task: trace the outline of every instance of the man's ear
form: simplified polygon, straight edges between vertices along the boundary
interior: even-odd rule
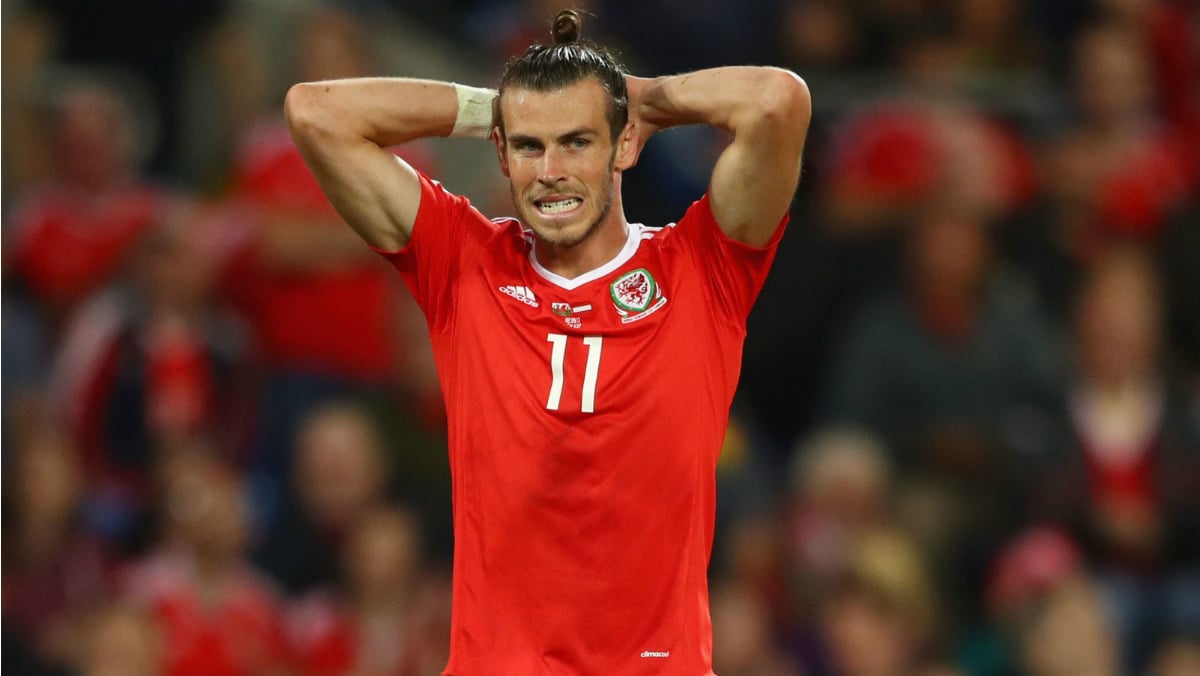
[[[492,131],[491,137],[495,146],[501,171],[505,177],[510,177],[509,168],[505,148],[505,143],[500,129],[497,125]]]
[[[635,165],[640,153],[640,143],[636,123],[630,119],[617,139],[617,146],[615,155],[614,168],[623,171]]]

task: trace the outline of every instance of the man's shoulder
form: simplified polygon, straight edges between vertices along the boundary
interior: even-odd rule
[[[640,223],[630,223],[629,227],[636,232],[643,241],[648,240],[657,240],[661,241],[669,239],[673,234],[678,226],[678,222],[671,222],[664,225],[658,226],[651,226]]]
[[[524,228],[518,220],[510,216],[492,217],[487,216],[474,204],[470,198],[447,187],[441,181],[418,171],[423,186],[421,207],[418,217],[418,222],[422,220],[441,220],[453,215],[454,220],[467,223],[469,232],[481,232],[486,236],[507,233],[519,238]]]
[[[673,239],[686,239],[690,240],[710,238],[713,233],[721,232],[713,214],[708,194],[706,193],[699,198],[689,204],[682,214],[676,220],[657,226],[637,225],[644,230],[643,239],[655,239],[666,241]]]

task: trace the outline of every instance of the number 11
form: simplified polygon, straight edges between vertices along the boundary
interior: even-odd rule
[[[581,413],[593,413],[595,408],[595,394],[603,340],[602,336],[587,336],[582,339],[588,349],[588,353],[582,389],[581,404]],[[546,405],[547,410],[559,410],[563,386],[563,368],[568,336],[564,334],[548,334],[547,341],[552,344],[551,365],[552,382]]]

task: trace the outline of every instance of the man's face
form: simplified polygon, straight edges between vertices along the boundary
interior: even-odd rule
[[[555,247],[570,247],[582,242],[608,218],[614,196],[615,172],[632,165],[626,133],[614,145],[607,117],[609,97],[601,85],[593,79],[586,79],[561,89],[545,93],[516,87],[505,92],[500,105],[507,137],[497,140],[501,168],[509,178],[514,204],[521,219],[544,242]]]

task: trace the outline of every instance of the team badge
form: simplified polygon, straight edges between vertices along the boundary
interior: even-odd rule
[[[668,301],[651,274],[644,268],[639,268],[623,275],[610,284],[610,293],[617,311],[622,316],[621,323],[629,323],[640,319],[656,311]]]

